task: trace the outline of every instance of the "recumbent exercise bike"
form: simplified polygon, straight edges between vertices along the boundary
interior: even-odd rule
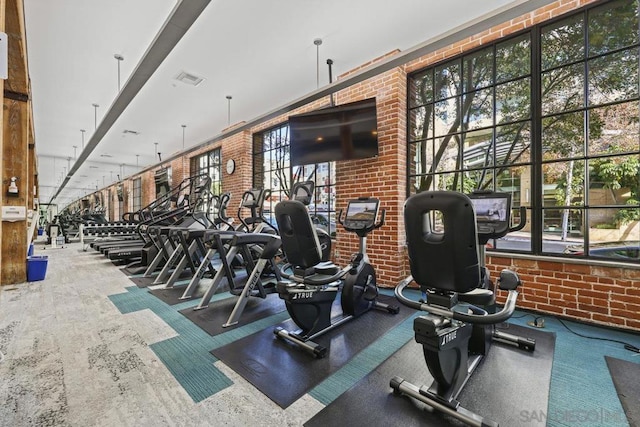
[[[276,337],[287,341],[320,358],[326,355],[327,349],[311,340],[375,308],[396,315],[399,311],[399,307],[382,303],[377,300],[378,294],[375,271],[369,262],[366,252],[366,235],[384,224],[384,211],[383,209],[380,222],[376,223],[380,200],[373,198],[360,198],[349,202],[344,220],[341,211],[337,219],[345,230],[356,233],[360,240],[360,251],[351,258],[350,264],[341,269],[330,262],[322,262],[322,251],[315,228],[303,203],[296,200],[282,201],[276,205],[275,212],[283,249],[288,263],[281,270],[281,275],[288,280],[278,283],[277,288],[280,297],[284,300],[291,318],[300,329],[294,332],[279,327],[274,330]],[[331,318],[331,308],[340,288],[342,288],[341,301],[342,315]]]
[[[496,330],[495,325],[508,319],[514,312],[520,280],[516,273],[505,269],[500,273],[499,288],[509,292],[504,307],[499,312],[491,313],[495,299],[493,285],[485,265],[484,249],[487,242],[524,227],[526,214],[524,206],[520,210],[520,224],[510,228],[511,199],[509,193],[477,192],[470,195],[448,191],[426,191],[410,197],[405,203],[404,214],[411,274],[396,287],[395,294],[399,301],[405,305],[429,313],[414,319],[415,341],[422,345],[427,366],[434,380],[430,387],[418,387],[399,377],[391,378],[390,385],[394,393],[408,395],[471,426],[498,426],[494,422],[463,408],[456,399],[472,373],[489,350],[492,340],[509,343],[529,351],[535,350],[535,341]],[[403,291],[414,280],[423,292],[423,299],[419,302],[404,296]]]

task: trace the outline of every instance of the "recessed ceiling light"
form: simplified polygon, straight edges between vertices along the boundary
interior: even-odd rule
[[[184,83],[189,85],[196,86],[200,84],[204,79],[205,78],[200,77],[184,71],[182,71],[174,78],[177,80]]]

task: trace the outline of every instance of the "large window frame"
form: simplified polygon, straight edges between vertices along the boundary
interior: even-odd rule
[[[133,180],[132,193],[133,196],[132,201],[132,212],[136,212],[140,210],[142,206],[142,177],[138,177]]]
[[[420,70],[408,75],[407,128],[408,152],[407,195],[429,189],[450,189],[467,192],[478,188],[512,192],[514,209],[525,205],[530,223],[518,237],[495,241],[493,249],[556,256],[613,259],[625,262],[640,262],[640,227],[630,227],[640,219],[640,170],[639,79],[640,38],[637,0],[613,0],[592,5]],[[617,227],[618,233],[600,232],[608,223]],[[604,240],[617,240],[616,244],[606,246]]]
[[[191,158],[191,166],[190,164],[191,175],[193,176],[205,173],[211,178],[211,191],[213,195],[220,195],[222,192],[222,182],[223,178],[222,169],[222,159],[221,148],[216,148],[200,155]]]
[[[195,156],[190,159],[190,168],[191,176],[194,176],[206,173],[211,180],[210,195],[219,196],[222,194],[222,159],[221,148],[219,147],[205,153]],[[199,205],[196,209],[201,211],[205,210],[205,206],[208,206],[209,215],[217,215],[215,204],[211,203],[211,200],[208,200]]]
[[[253,185],[257,188],[263,188],[271,190],[271,196],[265,202],[264,213],[268,220],[275,225],[272,215],[274,211],[275,204],[282,200],[287,200],[290,193],[291,186],[295,183],[310,180],[314,182],[315,187],[313,199],[308,208],[313,221],[321,229],[334,236],[336,231],[335,186],[335,162],[327,162],[316,164],[291,167],[289,153],[290,142],[288,122],[253,134]]]

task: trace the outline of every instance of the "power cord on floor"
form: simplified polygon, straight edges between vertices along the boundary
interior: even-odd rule
[[[579,333],[571,329],[564,323],[562,319],[556,318],[568,331],[576,335],[586,339],[591,339],[612,342],[622,344],[626,350],[640,354],[640,348],[637,347],[629,343],[622,341],[613,339],[589,336]],[[519,316],[512,316],[511,319],[518,319],[530,316],[534,317],[534,321],[529,322],[531,326],[540,327],[544,327],[544,316],[536,316],[530,313],[526,313]],[[504,322],[496,327],[502,329],[508,329],[510,324]]]
[[[636,353],[640,353],[640,348],[626,342],[618,340],[606,338],[596,337],[584,335],[572,330],[564,323],[562,319],[557,318],[558,321],[570,332],[578,336],[583,338],[597,340],[606,341],[623,344],[625,349]]]

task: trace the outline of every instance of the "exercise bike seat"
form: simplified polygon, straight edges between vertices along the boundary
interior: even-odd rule
[[[495,303],[495,294],[489,289],[476,288],[468,292],[462,293],[458,293],[458,297],[459,301],[466,302],[473,305],[486,306],[491,305]]]

